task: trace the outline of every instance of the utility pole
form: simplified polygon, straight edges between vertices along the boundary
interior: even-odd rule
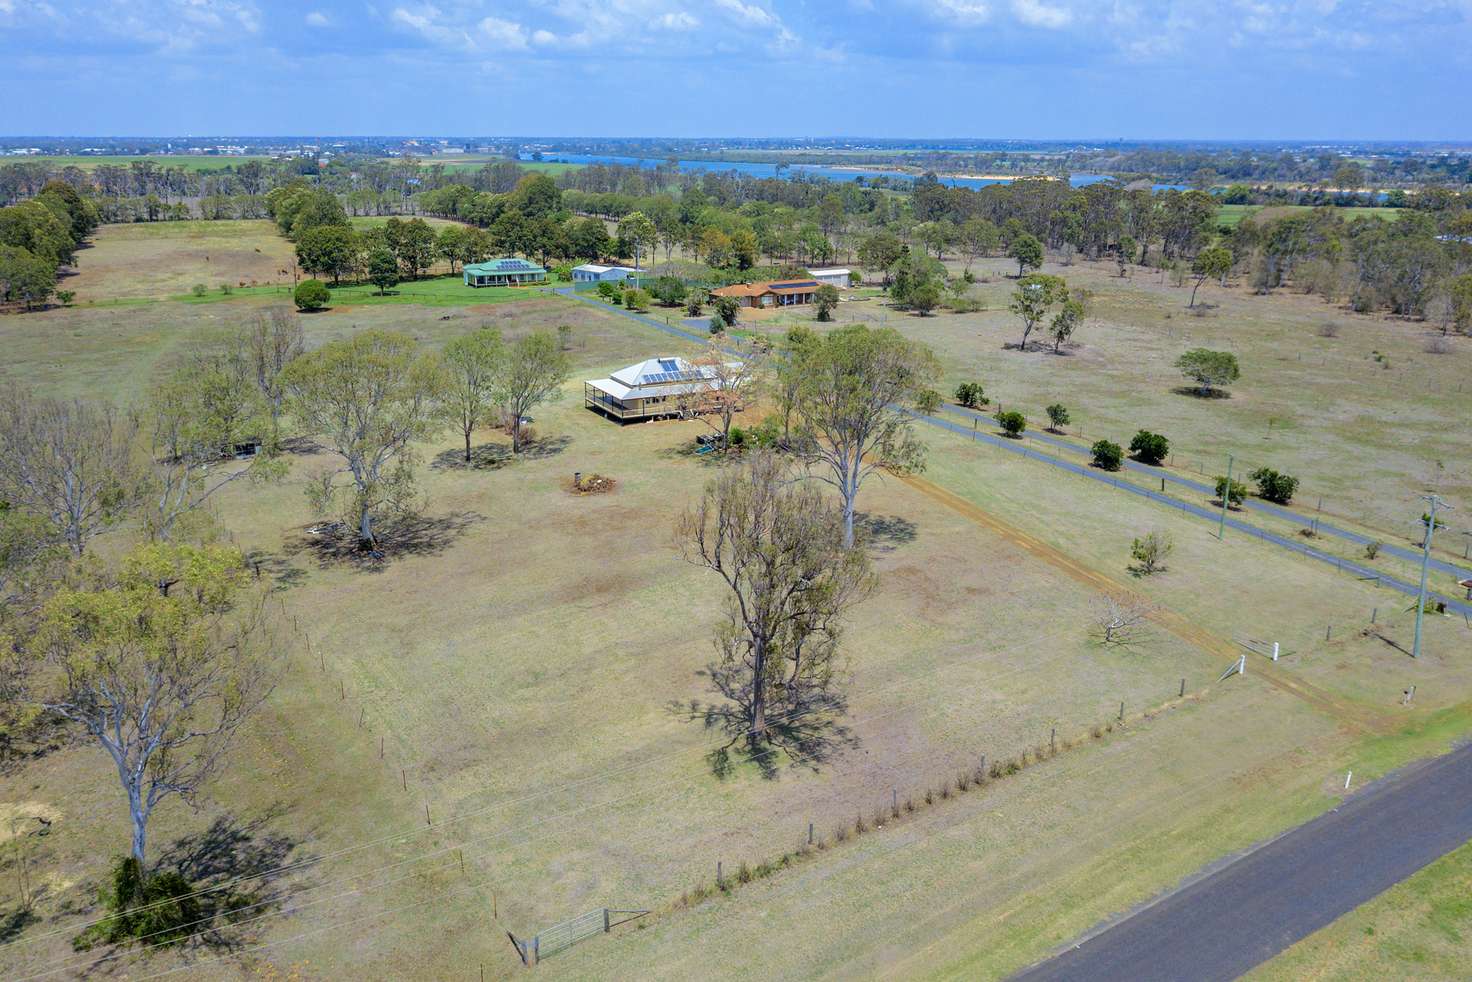
[[[1421,497],[1429,503],[1429,513],[1426,519],[1426,527],[1423,542],[1423,559],[1415,625],[1415,633],[1413,651],[1413,657],[1418,659],[1421,651],[1422,623],[1426,599],[1429,563],[1432,541],[1436,525],[1437,512],[1439,508],[1452,509],[1435,492]]]
[[[1233,456],[1229,454],[1225,485],[1222,495],[1222,507],[1219,525],[1219,540],[1223,540],[1229,500],[1231,495],[1231,487],[1233,463]]]

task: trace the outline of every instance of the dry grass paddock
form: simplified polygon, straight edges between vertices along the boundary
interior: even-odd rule
[[[1137,429],[1167,434],[1182,473],[1225,474],[1227,453],[1236,455],[1235,475],[1266,465],[1301,478],[1297,502],[1312,509],[1322,495],[1326,512],[1361,521],[1391,538],[1414,536],[1424,486],[1435,486],[1464,512],[1472,508],[1472,429],[1461,424],[1472,410],[1472,337],[1450,337],[1445,354],[1425,351],[1432,326],[1379,316],[1356,315],[1315,297],[1285,291],[1255,297],[1239,280],[1225,290],[1212,281],[1202,286],[1197,300],[1210,308],[1200,317],[1186,310],[1191,283],[1175,288],[1154,272],[1137,269],[1121,280],[1112,264],[1047,265],[1045,270],[1091,292],[1088,318],[1063,357],[1050,353],[1051,343],[1036,334],[1037,350],[1017,352],[1021,322],[1007,310],[1016,265],[993,259],[973,266],[982,281],[971,292],[985,307],[980,313],[917,317],[876,302],[839,304],[838,322],[884,323],[933,346],[945,365],[942,394],[949,398],[961,381],[980,381],[993,404],[1025,412],[1032,430],[1047,425],[1045,406],[1061,401],[1073,415],[1069,431],[1089,442],[1105,437],[1126,446]],[[1230,387],[1231,398],[1205,400],[1182,391],[1189,384],[1172,365],[1179,355],[1193,346],[1234,351],[1243,377]],[[815,325],[811,308],[749,323],[753,329],[776,334],[798,319]],[[1464,536],[1446,535],[1446,548],[1461,556]],[[1335,324],[1336,337],[1319,336],[1324,324]],[[1457,532],[1472,523],[1453,520]]]
[[[1376,590],[1247,539],[1216,542],[1202,524],[976,443],[934,432],[927,479],[992,515],[989,523],[899,480],[871,480],[860,501],[881,588],[852,614],[845,637],[847,709],[806,752],[775,755],[768,769],[736,757],[724,772],[710,754],[727,741],[690,715],[711,697],[705,670],[722,595],[715,577],[680,560],[670,529],[717,465],[690,453],[699,422],[616,425],[581,408],[581,380],[654,355],[696,349],[627,319],[551,296],[479,310],[374,306],[304,318],[311,345],[376,325],[408,331],[433,345],[487,322],[510,334],[571,323],[576,371],[557,404],[534,411],[536,440],[518,461],[499,432],[478,433],[473,465],[465,468],[449,432],[419,448],[425,517],[380,566],[341,561],[310,537],[304,478],[327,458],[305,452],[281,485],[232,487],[217,507],[222,528],[254,557],[301,633],[278,688],[199,814],[171,802],[155,819],[157,851],[193,860],[201,879],[301,862],[291,874],[259,880],[260,919],[229,929],[234,950],[205,946],[145,955],[74,955],[67,940],[92,912],[95,884],[125,839],[116,784],[101,753],[80,742],[0,775],[0,802],[56,816],[33,858],[46,883],[37,923],[14,925],[0,968],[17,978],[54,967],[141,975],[178,968],[195,977],[440,977],[508,974],[519,966],[503,931],[524,936],[593,907],[662,907],[714,876],[714,861],[758,863],[802,844],[809,821],[822,833],[973,766],[1067,734],[1175,696],[1181,678],[1204,699],[831,851],[799,869],[574,949],[542,966],[554,975],[701,975],[1004,974],[1210,861],[1327,807],[1326,775],[1356,761],[1366,741],[1468,697],[1457,625],[1433,622],[1423,663],[1388,657],[1371,638],[1316,645],[1324,615],[1352,622],[1377,600]],[[134,401],[170,355],[251,315],[259,304],[246,301],[64,310],[0,321],[7,375],[52,391]],[[1105,650],[1092,639],[1092,607],[1112,581],[1178,616],[1175,630],[1153,625],[1132,648]],[[1217,686],[1223,641],[1239,631],[1282,638],[1296,650],[1277,685],[1259,670]],[[1174,534],[1178,546],[1167,573],[1141,581],[1127,575],[1129,537],[1156,526]],[[614,478],[614,494],[568,495],[574,471]],[[1416,707],[1400,708],[1395,697],[1413,675],[1421,684]]]

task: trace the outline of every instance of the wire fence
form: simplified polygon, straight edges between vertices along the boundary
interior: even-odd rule
[[[518,939],[513,935],[509,935],[525,965],[535,965],[542,959],[565,950],[577,943],[600,933],[607,933],[620,924],[639,918],[649,913],[648,909],[620,909],[601,907],[585,913],[542,930],[529,939]]]

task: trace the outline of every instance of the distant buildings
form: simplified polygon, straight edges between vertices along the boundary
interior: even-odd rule
[[[545,283],[547,279],[547,269],[523,259],[507,257],[476,264],[468,264],[463,267],[463,276],[465,285],[474,287],[495,286],[512,286],[536,283]]]

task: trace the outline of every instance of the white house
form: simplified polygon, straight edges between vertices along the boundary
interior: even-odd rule
[[[632,275],[637,276],[643,274],[645,270],[622,266],[603,265],[588,263],[573,268],[572,273],[574,283],[583,282],[623,281]]]
[[[723,378],[730,379],[730,370],[740,370],[740,362],[729,363],[724,370],[716,364],[696,364],[679,357],[665,356],[647,360],[612,373],[610,377],[584,381],[585,406],[618,421],[639,420],[710,410],[722,398]],[[734,389],[731,398],[741,399]]]
[[[811,278],[822,284],[832,285],[840,289],[847,289],[850,285],[850,268],[824,268],[822,269],[814,269],[810,271]]]

